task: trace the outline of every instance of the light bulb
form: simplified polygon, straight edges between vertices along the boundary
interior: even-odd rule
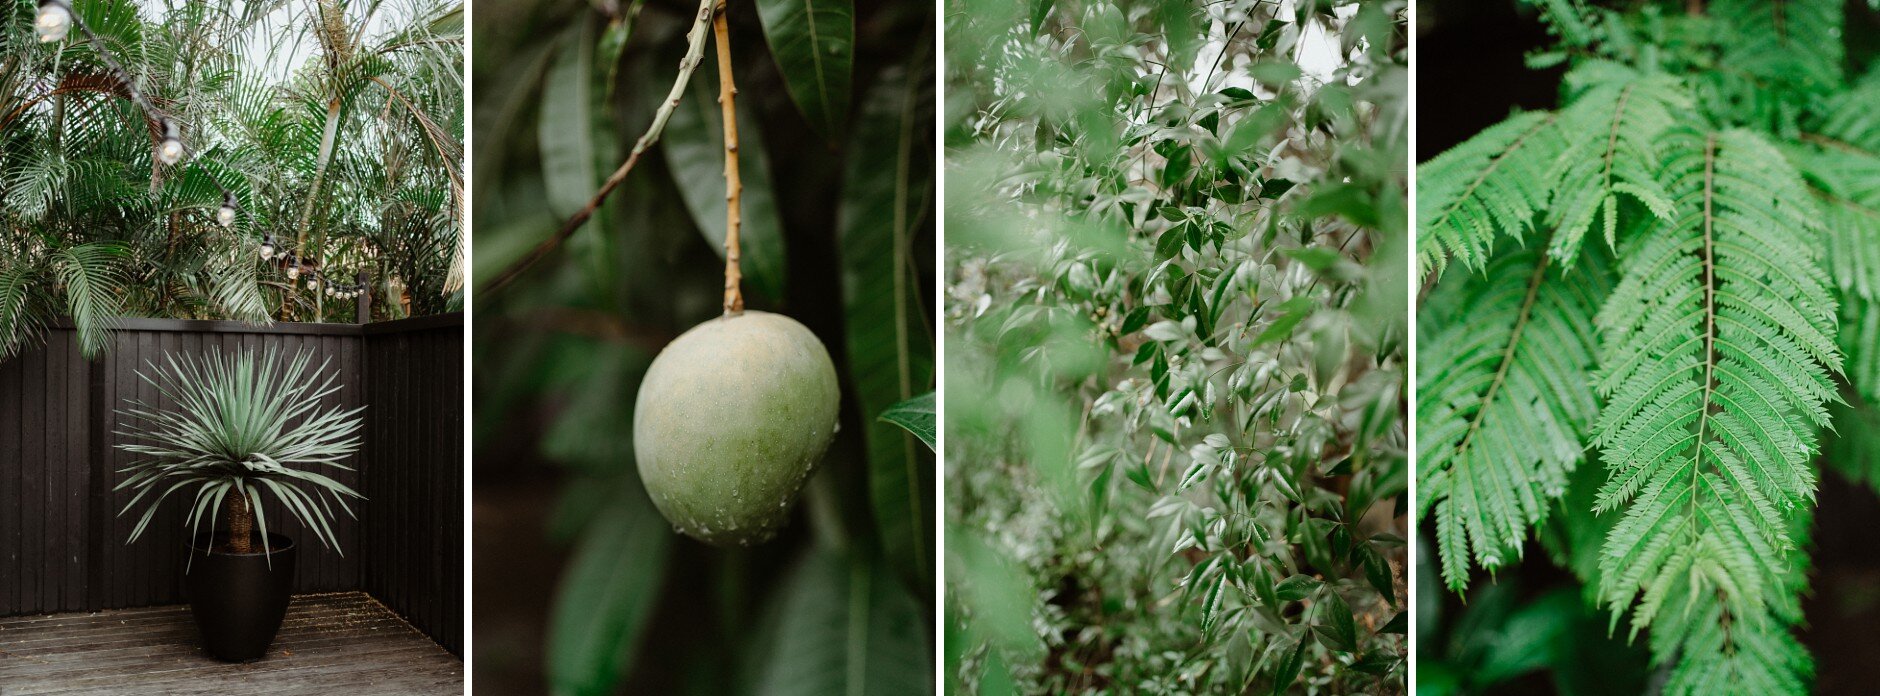
[[[297,280],[300,274],[300,269],[298,265],[288,267],[287,272],[287,276],[290,281]]]
[[[320,282],[315,278],[309,278],[307,285],[308,289],[316,291],[319,290]]]
[[[218,223],[225,227],[230,227],[234,223],[236,216],[236,210],[232,207],[225,204],[217,210],[216,217]]]
[[[46,43],[61,41],[68,35],[72,22],[72,15],[61,0],[41,0],[34,27],[40,42]]]
[[[173,165],[179,162],[183,155],[183,145],[179,140],[172,138],[166,138],[158,148],[157,153],[159,158],[164,164]]]
[[[166,117],[161,121],[164,137],[157,149],[156,154],[159,160],[167,165],[174,165],[182,159],[185,153],[176,124]]]
[[[270,260],[274,255],[274,247],[272,244],[264,242],[259,249],[259,255],[262,260]]]

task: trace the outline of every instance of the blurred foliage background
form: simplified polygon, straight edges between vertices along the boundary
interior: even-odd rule
[[[945,673],[950,690],[968,693],[1404,693],[1405,384],[1407,294],[1406,4],[1402,3],[1241,0],[1213,2],[950,0],[946,5],[946,509]]]
[[[1466,596],[1445,591],[1432,533],[1417,545],[1419,694],[1647,694],[1661,688],[1672,664],[1653,665],[1645,638],[1629,644],[1623,627],[1614,635],[1609,612],[1596,606],[1577,573],[1585,567],[1564,562],[1577,534],[1584,534],[1588,524],[1563,524],[1556,514],[1532,535],[1520,560],[1493,573],[1473,568]],[[1419,85],[1416,160],[1429,160],[1517,111],[1545,110],[1559,107],[1567,63],[1530,65],[1528,57],[1557,43],[1540,14],[1552,3],[1527,0],[1417,0]],[[1868,421],[1835,425],[1840,434],[1824,434],[1817,503],[1806,549],[1811,565],[1802,607],[1807,620],[1796,636],[1814,657],[1814,693],[1869,693],[1880,678],[1880,643],[1870,640],[1871,628],[1880,618],[1880,548],[1871,543],[1868,531],[1880,524],[1880,487],[1872,484]],[[1880,51],[1880,9],[1868,0],[1838,2],[1843,21],[1840,33],[1848,75],[1871,70]],[[1607,475],[1602,466],[1579,466],[1558,510],[1591,509],[1592,495]],[[1651,10],[1668,20],[1691,6],[1687,3],[1575,3],[1559,7],[1641,10],[1638,26],[1662,31],[1676,22],[1642,19]],[[1687,43],[1662,53],[1669,57],[1711,49]]]
[[[933,7],[924,3],[770,0],[729,2],[743,181],[743,266],[747,306],[793,316],[818,334],[837,364],[843,388],[838,438],[799,502],[797,519],[775,542],[749,550],[717,550],[673,533],[643,494],[632,458],[632,406],[643,371],[668,340],[720,312],[725,211],[715,57],[711,46],[660,140],[584,227],[512,283],[490,292],[487,285],[580,209],[623,160],[671,86],[699,3],[682,0],[479,2],[475,7],[475,258],[474,399],[475,679],[498,693],[905,694],[933,690],[933,457],[926,443],[877,418],[898,402],[932,392],[934,340]]]
[[[462,4],[435,0],[286,0],[227,2],[76,0],[71,7],[105,47],[102,53],[76,27],[61,41],[41,43],[32,31],[37,2],[10,0],[0,24],[0,359],[33,345],[48,321],[72,317],[89,351],[104,344],[113,317],[132,316],[259,321],[355,321],[356,302],[329,297],[320,282],[351,285],[363,272],[370,282],[371,318],[380,320],[447,311],[460,305],[463,102]],[[188,155],[172,166],[154,157],[165,117],[176,125]],[[216,224],[226,189],[240,209],[230,227]],[[155,109],[147,113],[131,99],[134,89]]]

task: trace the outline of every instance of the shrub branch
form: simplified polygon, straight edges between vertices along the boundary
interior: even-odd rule
[[[724,289],[723,308],[726,316],[735,316],[742,313],[744,305],[741,293],[740,240],[741,217],[740,213],[741,181],[739,166],[735,98],[737,91],[734,81],[725,0],[717,0],[717,7],[712,20],[718,66],[719,98],[723,121],[727,215],[726,219]]]
[[[625,161],[609,176],[585,206],[569,218],[554,235],[543,241],[505,269],[484,286],[483,292],[494,292],[512,282],[531,266],[557,247],[585,224],[634,167],[647,149],[657,142],[686,89],[690,78],[702,59],[706,30],[714,15],[714,7],[721,4],[723,0],[701,0],[692,26],[687,35],[688,47],[667,98],[660,104],[648,129],[636,142]]]

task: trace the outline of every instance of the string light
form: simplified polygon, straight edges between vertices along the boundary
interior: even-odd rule
[[[272,235],[265,235],[259,247],[259,255],[262,260],[270,260],[276,255],[278,248]]]
[[[298,279],[300,275],[300,266],[297,260],[288,267],[286,273],[289,280],[294,281]]]
[[[225,196],[223,204],[218,210],[216,214],[217,222],[226,228],[231,227],[235,221],[237,214],[237,206],[236,201],[232,193],[225,191]]]
[[[65,0],[40,0],[35,23],[35,30],[40,42],[45,43],[61,41],[69,34],[73,18],[70,10],[66,5]]]
[[[179,162],[185,154],[183,145],[180,139],[179,132],[175,122],[166,117],[161,120],[163,139],[156,151],[158,159],[167,165],[173,165]]]
[[[155,149],[154,158],[166,165],[177,165],[189,153],[181,138],[179,125],[168,116],[159,112],[140,90],[136,81],[122,66],[98,35],[73,11],[70,0],[39,0],[34,27],[40,41],[46,43],[64,40],[76,26],[95,49],[98,57],[112,72],[122,85],[129,99],[143,111],[146,118],[157,121],[161,138]],[[212,176],[210,180],[224,195],[224,201],[215,214],[216,221],[225,228],[232,227],[240,211],[234,194]],[[269,238],[261,250],[262,259],[270,259],[277,250]]]

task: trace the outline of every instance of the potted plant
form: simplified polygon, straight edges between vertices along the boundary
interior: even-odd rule
[[[116,489],[136,491],[120,515],[144,505],[128,541],[139,539],[165,499],[180,492],[190,501],[185,522],[190,531],[185,587],[208,654],[226,661],[246,661],[263,657],[279,628],[291,597],[296,548],[292,539],[269,531],[266,500],[270,499],[327,547],[340,550],[330,522],[338,510],[353,515],[346,499],[364,496],[313,468],[349,469],[340,462],[358,449],[362,407],[350,410],[322,405],[322,399],[339,391],[337,371],[327,372],[327,362],[312,369],[310,351],[285,361],[279,351],[225,353],[214,349],[202,355],[167,356],[166,365],[137,373],[175,407],[162,409],[131,399],[121,434],[134,440],[117,446],[142,458],[120,472],[130,474]],[[218,519],[226,521],[226,529],[217,530]]]

